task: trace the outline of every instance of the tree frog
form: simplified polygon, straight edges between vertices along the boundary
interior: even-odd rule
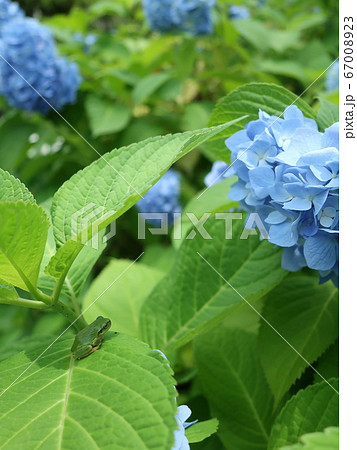
[[[72,354],[75,359],[81,359],[89,355],[95,351],[95,350],[99,349],[103,340],[103,335],[110,329],[111,325],[110,319],[98,316],[96,320],[80,331],[76,336],[73,344],[71,350]]]

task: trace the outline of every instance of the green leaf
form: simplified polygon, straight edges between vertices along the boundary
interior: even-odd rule
[[[317,122],[321,131],[322,131],[334,124],[334,123],[339,122],[339,107],[335,104],[328,101],[323,98],[319,98],[320,103],[320,107],[317,113]]]
[[[173,243],[176,248],[180,246],[193,225],[187,214],[189,213],[194,214],[197,218],[201,218],[206,213],[213,213],[217,212],[228,211],[229,209],[238,207],[238,203],[228,198],[228,194],[231,188],[231,185],[236,181],[233,177],[231,178],[225,179],[203,190],[195,195],[184,208],[181,221],[182,239],[174,239]]]
[[[146,265],[159,270],[166,273],[172,266],[174,264],[176,256],[176,250],[171,246],[166,246],[155,244],[146,246],[144,255],[141,257],[140,262]]]
[[[234,22],[234,25],[244,38],[261,52],[267,52],[271,50],[281,53],[290,48],[296,48],[299,37],[299,33],[296,31],[287,31],[268,28],[265,24],[256,20],[249,19],[245,20],[238,20]]]
[[[309,83],[309,78],[303,65],[299,62],[294,60],[290,60],[282,59],[283,60],[265,58],[260,60],[260,57],[256,64],[258,69],[259,70],[266,73],[272,73],[272,74],[285,76],[301,81],[305,85]]]
[[[170,79],[172,73],[165,72],[161,73],[156,73],[148,75],[140,80],[135,87],[133,92],[133,96],[134,104],[136,105],[143,102],[158,89],[167,81]]]
[[[200,422],[194,425],[189,427],[185,432],[186,437],[190,443],[195,443],[200,442],[207,438],[216,432],[219,424],[218,419],[214,418],[212,419]]]
[[[40,207],[35,204],[19,201],[17,202],[0,202],[0,269],[1,277],[6,284],[13,285],[25,290],[31,290],[36,286],[41,262],[46,242],[47,233],[49,226],[49,221],[46,212]]]
[[[293,103],[300,108],[306,118],[315,118],[315,113],[304,101],[283,87],[272,84],[264,83],[251,83],[238,88],[234,90],[218,102],[208,122],[209,126],[225,123],[237,117],[248,116],[238,123],[226,129],[209,142],[204,145],[204,152],[211,160],[223,160],[230,163],[230,152],[225,146],[224,142],[226,138],[243,128],[246,123],[258,119],[258,113],[260,108],[269,114],[279,116],[284,112],[285,108]]]
[[[99,234],[99,244],[98,249],[89,244],[82,246],[76,242],[74,246],[82,249],[71,266],[66,276],[63,287],[60,293],[70,298],[77,298],[82,290],[84,284],[90,273],[106,246],[106,244],[103,240],[104,231]],[[44,256],[41,265],[40,274],[38,283],[38,287],[52,291],[55,286],[55,281],[61,278],[63,272],[67,270],[67,264],[70,264],[60,250],[56,253],[56,247],[52,227],[51,227],[48,233]],[[63,248],[67,250],[68,246]]]
[[[150,138],[145,141],[112,151],[77,173],[61,186],[55,195],[52,207],[52,214],[55,240],[58,247],[70,239],[85,242],[91,239],[92,235],[104,228],[130,208],[168,169],[175,161],[231,124],[226,124],[217,127],[161,137]]]
[[[257,354],[257,344],[255,336],[238,329],[217,328],[212,332],[202,336],[195,340],[195,355],[199,370],[199,377],[204,393],[208,400],[213,414],[217,416],[219,424],[218,436],[224,444],[227,450],[249,450],[266,449],[272,420],[273,398],[265,379],[263,370]]]
[[[24,184],[19,180],[7,172],[0,168],[0,202],[6,201],[13,202],[21,200],[25,202],[34,203],[36,202],[33,196]]]
[[[2,426],[0,432],[0,439],[3,449],[26,448],[84,448],[88,449],[109,448],[123,448],[123,442],[128,448],[139,449],[168,449],[173,445],[175,429],[177,425],[174,416],[176,412],[174,381],[166,361],[160,355],[141,342],[124,335],[106,338],[101,348],[85,359],[76,362],[70,358],[70,349],[73,338],[63,338],[56,342],[40,359],[36,358],[51,341],[43,342],[41,347],[24,351],[0,364],[0,384],[3,391],[1,412]],[[25,369],[29,369],[15,383],[11,384]]]
[[[326,379],[335,378],[339,378],[339,342],[337,341],[330,346],[314,365],[317,371]],[[314,373],[314,382],[321,382],[321,377],[316,373]]]
[[[110,100],[104,99],[95,95],[89,95],[86,100],[85,106],[88,117],[91,130],[94,137],[115,133],[124,129],[129,122],[131,113],[129,108],[125,104],[115,103]]]
[[[29,123],[28,117],[23,118],[17,114],[8,118],[2,117],[0,125],[0,159],[2,168],[12,172],[17,169],[21,160],[22,160],[29,145],[29,136],[33,133],[36,128],[32,123]]]
[[[317,278],[300,274],[295,276],[289,276],[266,297],[262,315],[281,335],[281,336],[262,320],[259,335],[259,348],[266,376],[277,403],[284,394],[305,369],[308,365],[296,352],[300,353],[311,364],[335,341],[338,335],[338,290],[330,283],[319,285]],[[283,340],[285,339],[296,351],[295,351]]]
[[[160,281],[164,274],[162,271],[147,266],[139,262],[133,264],[133,262],[128,260],[118,260],[112,259],[102,272],[96,278],[87,292],[83,301],[83,309],[86,309],[95,299],[99,298],[97,302],[85,313],[84,317],[89,323],[95,320],[98,315],[110,318],[113,324],[114,330],[138,337],[138,326],[141,307],[145,299],[156,284]]]
[[[330,427],[321,432],[311,433],[301,436],[299,440],[299,443],[291,446],[285,446],[279,450],[339,450],[339,431],[338,427]]]
[[[305,389],[300,391],[288,401],[278,416],[273,426],[269,441],[268,450],[276,450],[286,445],[297,443],[299,437],[307,433],[322,431],[327,427],[334,426],[338,426],[338,412],[339,398],[337,392],[333,389],[338,389],[338,384],[337,380],[332,379],[328,382],[334,387],[332,389],[325,381],[318,384],[311,385]]]
[[[243,239],[244,219],[233,221],[232,233],[233,239],[225,239],[225,221],[212,218],[205,223],[205,229],[212,239],[204,239],[198,232],[194,238],[185,240],[179,251],[176,263],[172,269],[153,291],[143,305],[140,321],[141,335],[151,346],[169,351],[181,346],[188,342],[195,336],[207,330],[244,300],[198,255],[200,254],[248,301],[257,300],[282,280],[287,273],[281,268],[281,251],[266,241],[261,242],[258,235]]]
[[[2,280],[0,280],[0,303],[8,303],[9,300],[12,304],[12,302],[17,300],[19,297],[17,292],[13,286],[9,286],[4,284],[2,284]]]

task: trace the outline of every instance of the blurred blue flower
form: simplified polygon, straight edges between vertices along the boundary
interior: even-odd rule
[[[61,109],[66,103],[73,102],[81,79],[79,73],[78,66],[57,55],[54,40],[49,30],[34,19],[28,18],[20,18],[10,22],[2,28],[0,44],[0,53],[9,64],[4,61],[0,61],[0,94],[6,97],[10,105],[27,110],[45,113],[51,108],[38,94],[42,95],[55,109]],[[33,90],[29,85],[33,86]]]
[[[96,43],[98,39],[96,35],[95,34],[91,34],[85,35],[79,32],[77,32],[72,35],[72,39],[80,44],[82,44],[82,46],[84,53],[89,53],[90,50],[92,46]]]
[[[298,108],[292,104],[285,111],[283,117],[270,116],[261,110],[258,119],[247,124],[245,128],[226,140],[226,144],[231,152],[232,167],[226,172],[225,176],[237,175],[239,180],[232,185],[229,197],[239,202],[241,208],[251,212],[259,212],[268,232],[270,242],[284,248],[282,264],[286,270],[296,271],[306,266],[319,271],[322,282],[331,279],[336,283],[338,278],[338,228],[339,216],[338,212],[339,190],[339,128],[337,122],[323,132],[319,132],[315,120],[306,119]]]
[[[222,161],[217,161],[213,163],[213,164],[210,172],[205,176],[204,181],[205,185],[207,186],[211,186],[223,180],[224,177],[221,175],[229,168],[228,164]]]
[[[20,8],[18,4],[9,0],[0,0],[0,32],[1,34],[1,29],[3,25],[7,24],[10,21],[14,19],[23,17],[24,13],[22,9]]]
[[[197,422],[196,421],[190,423],[186,421],[192,413],[189,407],[185,405],[178,406],[178,411],[175,416],[179,429],[174,431],[175,441],[175,445],[170,450],[189,450],[190,448],[189,443],[185,435],[185,429]]]
[[[176,26],[172,17],[172,6],[173,0],[143,0],[143,6],[145,15],[149,23],[150,29],[154,31],[165,32],[174,30]]]
[[[193,34],[211,34],[213,31],[213,9],[215,5],[215,0],[173,0],[172,5],[172,17],[175,23],[178,28],[189,32]]]
[[[73,103],[76,99],[77,92],[81,79],[79,72],[79,69],[76,63],[70,62],[65,57],[57,57],[55,60],[55,71],[56,75],[55,86],[53,90],[52,97],[48,98],[49,103],[59,110],[63,108],[66,104]]]
[[[331,66],[327,72],[326,75],[326,91],[329,92],[339,88],[339,61],[335,61]]]
[[[143,0],[143,6],[145,15],[149,23],[150,28],[155,31],[165,32],[170,31],[177,31],[179,30],[186,31],[192,34],[211,34],[213,31],[213,20],[212,11],[215,4],[215,0]]]
[[[167,214],[168,220],[168,224],[172,224],[174,219],[174,213],[181,212],[182,208],[179,202],[180,188],[180,177],[179,173],[172,169],[169,169],[159,180],[144,196],[144,197],[137,202],[137,206],[140,212],[144,214],[157,213],[162,214],[162,219],[160,218],[151,219],[148,217],[147,221],[155,225],[161,225],[161,220],[164,220]]]
[[[229,10],[229,15],[230,19],[243,19],[241,20],[249,19],[251,14],[250,15],[250,10],[246,7],[242,5],[230,5]]]

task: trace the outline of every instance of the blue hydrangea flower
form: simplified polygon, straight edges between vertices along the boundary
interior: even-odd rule
[[[172,169],[171,169],[163,175],[159,180],[144,196],[144,197],[137,202],[137,206],[140,212],[145,214],[150,213],[158,213],[162,214],[162,219],[160,218],[151,219],[148,217],[147,221],[155,225],[161,225],[161,220],[164,220],[167,213],[168,217],[168,224],[172,224],[174,219],[174,213],[179,213],[182,209],[179,202],[180,188],[180,178],[179,173]]]
[[[335,61],[331,66],[327,72],[326,75],[326,91],[329,92],[339,88],[339,61]]]
[[[241,20],[249,19],[250,17],[250,10],[246,7],[242,5],[231,5],[229,8],[229,15],[230,19],[243,19]]]
[[[0,94],[6,97],[10,105],[31,111],[38,111],[45,114],[51,107],[37,94],[42,95],[54,108],[60,109],[66,104],[74,101],[80,80],[78,66],[57,55],[54,40],[49,30],[34,19],[28,18],[20,18],[10,22],[2,28],[0,44],[0,53],[9,64],[4,61],[0,61]],[[28,83],[32,84],[33,90]]]
[[[23,17],[24,13],[22,9],[20,8],[18,4],[9,0],[0,0],[0,31],[1,33],[1,28],[6,24],[12,20]]]
[[[193,34],[211,34],[213,31],[213,8],[215,5],[215,0],[173,0],[172,7],[172,16],[175,23],[178,28],[189,32]]]
[[[178,406],[178,411],[175,416],[179,429],[174,431],[175,441],[175,445],[170,450],[189,450],[190,448],[189,443],[185,434],[185,429],[197,422],[198,421],[192,422],[186,422],[190,415],[191,415],[191,411],[189,407],[185,405]]]
[[[173,0],[143,0],[143,6],[145,15],[149,23],[150,29],[154,31],[164,32],[171,31],[175,30],[176,26],[172,16],[172,6]]]
[[[268,231],[270,242],[284,248],[282,264],[286,270],[297,271],[306,266],[319,271],[322,282],[331,279],[336,283],[338,276],[338,230],[339,216],[338,211],[339,189],[339,128],[337,122],[323,132],[319,132],[315,121],[304,117],[301,111],[294,104],[286,109],[282,118],[271,116],[260,110],[259,119],[249,123],[241,130],[226,140],[226,144],[231,152],[232,166],[224,176],[238,175],[238,181],[231,186],[230,198],[239,202],[241,207],[247,211],[259,213]]]
[[[57,57],[55,60],[55,69],[56,75],[55,88],[53,91],[52,95],[48,100],[51,105],[60,110],[67,104],[73,103],[76,99],[77,92],[81,79],[78,66],[76,63],[70,62],[64,57]]]
[[[213,163],[213,164],[210,172],[205,176],[204,181],[205,185],[209,187],[221,181],[222,181],[223,177],[224,176],[222,176],[229,167],[230,166],[226,163],[222,161],[217,161]]]
[[[213,20],[212,11],[215,4],[215,0],[143,0],[143,6],[145,15],[149,23],[150,28],[155,31],[165,32],[182,30],[194,34],[211,34],[213,31]]]

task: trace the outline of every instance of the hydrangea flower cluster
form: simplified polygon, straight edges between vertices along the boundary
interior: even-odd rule
[[[231,153],[232,166],[224,176],[238,175],[238,181],[232,185],[229,197],[238,202],[243,209],[250,212],[258,212],[267,229],[270,242],[284,248],[281,266],[290,271],[297,271],[306,266],[319,271],[322,282],[332,279],[335,284],[338,280],[339,170],[339,130],[337,122],[323,132],[319,132],[315,120],[304,118],[301,111],[295,105],[287,107],[282,119],[260,111],[258,119],[247,124],[244,130],[239,131],[225,141]]]
[[[18,4],[9,0],[0,0],[0,31],[2,27],[2,26],[6,24],[10,21],[14,19],[23,17],[24,16],[24,12],[23,11]]]
[[[246,7],[242,5],[231,5],[229,8],[229,18],[232,19],[243,19],[241,20],[249,19],[250,17],[250,10]]]
[[[213,19],[212,12],[215,5],[215,0],[143,0],[144,11],[149,23],[151,29],[155,31],[165,32],[182,30],[194,34],[211,34],[213,31]]]
[[[60,109],[66,104],[75,100],[78,87],[81,80],[79,73],[78,66],[57,54],[54,40],[50,31],[36,20],[31,18],[19,18],[11,21],[2,27],[0,35],[0,53],[9,64],[0,61],[0,94],[6,97],[10,105],[31,111],[38,111],[45,114],[51,107],[37,94],[43,96],[55,109]],[[30,83],[34,88],[33,90],[29,85]]]
[[[179,173],[172,169],[169,169],[159,180],[145,195],[144,197],[137,202],[137,206],[140,212],[143,213],[145,219],[145,214],[158,213],[162,214],[162,219],[160,218],[150,219],[150,215],[146,220],[154,225],[161,225],[161,220],[165,219],[166,213],[168,218],[168,224],[172,224],[174,219],[174,212],[181,212],[182,208],[179,202],[180,188],[180,178]]]
[[[335,61],[331,66],[327,72],[326,77],[326,91],[329,92],[339,88],[339,62]]]

